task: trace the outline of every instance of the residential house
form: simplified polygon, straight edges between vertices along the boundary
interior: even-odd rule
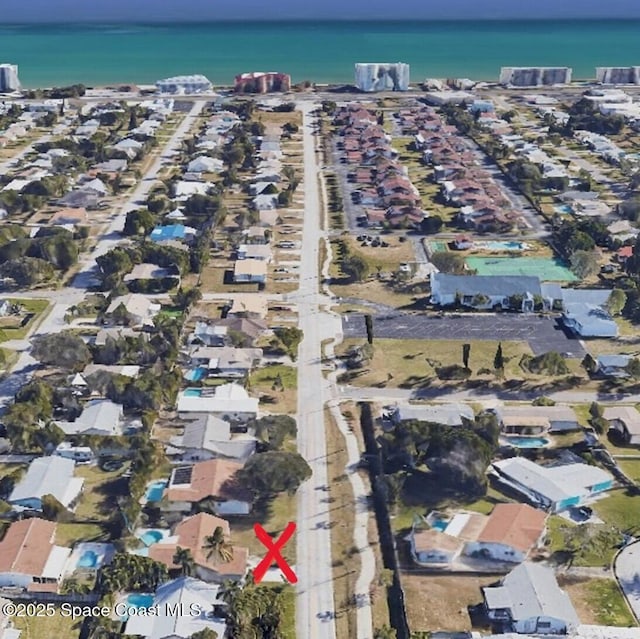
[[[200,461],[218,458],[225,458],[237,460],[243,463],[255,452],[257,439],[249,433],[233,433],[229,422],[209,413],[182,413],[179,420],[184,424],[184,429],[182,434],[171,438],[169,444],[166,448],[166,454],[181,461]]]
[[[35,458],[31,463],[25,475],[14,487],[7,500],[15,509],[23,509],[42,510],[43,506],[42,498],[46,495],[51,495],[66,509],[73,510],[82,492],[84,479],[74,477],[75,463],[72,459],[67,459],[57,456]]]
[[[442,307],[459,303],[465,306],[482,309],[499,308],[512,308],[515,299],[519,304],[518,310],[525,312],[533,312],[537,298],[550,308],[552,301],[542,299],[542,291],[539,278],[532,276],[502,276],[452,275],[438,272],[431,274],[431,302]]]
[[[122,436],[122,423],[123,409],[122,405],[114,403],[109,400],[93,400],[86,403],[81,414],[76,420],[71,422],[63,421],[54,422],[66,435],[88,435],[111,436]]]
[[[106,185],[99,178],[95,178],[85,182],[81,186],[81,191],[89,193],[94,193],[100,197],[104,197],[108,195],[109,191]]]
[[[173,224],[169,225],[159,226],[152,230],[149,237],[153,242],[162,242],[170,240],[176,240],[190,242],[197,236],[198,232],[196,228],[191,227],[180,224]]]
[[[265,319],[268,311],[268,304],[266,296],[254,293],[252,294],[235,294],[232,300],[231,305],[227,313],[227,317],[252,318]]]
[[[180,276],[176,268],[167,268],[161,267],[155,264],[148,263],[136,264],[132,271],[124,276],[123,280],[125,283],[144,280],[161,280],[165,279],[174,281],[174,285],[178,285],[180,281]]]
[[[182,202],[194,195],[208,195],[212,185],[207,182],[188,181],[182,180],[177,182],[173,186],[173,198]]]
[[[239,259],[234,264],[233,282],[238,283],[265,283],[267,278],[267,261],[258,259]]]
[[[622,439],[628,444],[633,445],[640,445],[640,413],[634,406],[609,406],[604,409],[603,418],[608,422],[609,428],[619,434]]]
[[[71,553],[71,549],[55,545],[56,523],[37,518],[28,518],[11,523],[0,544],[0,587],[23,589],[30,593],[46,592],[56,593],[62,581],[67,560]]]
[[[245,423],[251,419],[255,418],[258,412],[258,399],[250,397],[244,387],[234,383],[230,383],[209,388],[199,389],[197,394],[192,391],[195,389],[187,389],[178,394],[177,405],[178,413],[210,413],[220,416],[225,420],[234,423],[240,422]]]
[[[104,162],[98,163],[92,167],[99,173],[120,173],[126,170],[128,165],[126,159],[111,159]]]
[[[259,211],[268,210],[275,210],[278,206],[278,199],[277,195],[269,194],[260,194],[253,197],[252,204],[254,209]]]
[[[218,173],[224,170],[224,163],[219,159],[206,156],[198,156],[188,163],[187,172],[200,173]]]
[[[197,320],[193,333],[189,337],[189,344],[200,343],[207,346],[224,346],[232,342],[237,344],[239,340],[246,345],[252,343],[269,329],[263,321],[258,319],[235,317],[229,317],[224,319],[212,320]],[[233,341],[231,336],[236,337]]]
[[[83,190],[75,190],[66,194],[55,202],[56,204],[64,207],[77,208],[83,208],[87,210],[96,209],[100,199],[97,193],[93,191]]]
[[[263,227],[259,226],[251,226],[246,229],[244,229],[242,233],[245,238],[246,243],[250,245],[261,245],[268,244],[268,240]]]
[[[115,150],[123,153],[131,160],[135,158],[140,153],[143,148],[143,144],[142,143],[130,138],[127,138],[120,141],[116,144],[110,147]]]
[[[444,533],[434,528],[429,528],[418,531],[414,531],[406,538],[410,545],[410,551],[413,559],[417,564],[425,566],[437,566],[446,567],[452,565],[461,554],[466,542],[458,538]]]
[[[504,431],[514,434],[539,434],[544,431],[555,432],[561,432],[579,430],[581,426],[575,411],[569,406],[561,405],[553,406],[505,406],[498,410],[498,417]],[[543,428],[537,433],[529,430],[536,422],[527,422],[527,420],[541,419],[540,424]]]
[[[136,337],[146,334],[136,332],[134,329],[125,327],[104,327],[99,330],[93,342],[97,346],[104,346],[107,342],[108,339],[117,340],[127,338]]]
[[[600,377],[609,378],[617,378],[621,379],[629,377],[628,366],[633,359],[631,355],[617,354],[611,355],[601,355],[596,358],[596,366],[594,374]]]
[[[552,466],[541,466],[521,456],[493,462],[491,474],[494,479],[526,497],[534,506],[554,512],[559,512],[589,502],[595,496],[613,487],[613,476],[598,467],[580,463],[574,463]]]
[[[105,372],[114,375],[118,375],[128,377],[134,379],[138,377],[140,370],[140,366],[136,365],[116,365],[94,364],[89,364],[82,370],[82,376],[85,380],[90,376],[98,372]]]
[[[558,587],[553,568],[538,563],[524,562],[512,570],[502,581],[501,585],[483,588],[484,603],[490,620],[509,625],[511,630],[517,633],[534,633],[540,635],[562,635],[578,626],[579,619],[568,595]]]
[[[237,260],[243,260],[250,259],[263,261],[269,263],[272,258],[272,252],[270,246],[267,244],[240,244],[236,250]],[[261,229],[262,233],[265,230]]]
[[[117,297],[112,300],[106,311],[107,318],[113,323],[118,323],[124,320],[121,314],[119,318],[116,313],[123,313],[130,322],[135,326],[139,326],[152,323],[152,319],[161,310],[161,305],[154,302],[146,296],[140,294],[133,293]]]
[[[59,210],[52,215],[50,219],[50,224],[53,226],[61,226],[73,228],[78,225],[86,225],[89,221],[86,209],[80,207],[78,208],[67,208]]]
[[[226,605],[223,601],[221,587],[216,584],[209,584],[191,577],[182,577],[159,585],[149,609],[160,611],[157,615],[138,614],[129,616],[123,633],[126,637],[132,635],[146,639],[187,639],[198,633],[208,630],[212,632],[214,637],[225,637],[227,633],[226,623],[220,612]]]
[[[242,378],[246,376],[257,363],[261,360],[263,353],[262,349],[252,348],[217,347],[199,346],[193,349],[190,354],[191,364],[197,366],[202,366],[206,368],[210,377],[233,377]]]
[[[195,325],[194,330],[190,335],[188,341],[189,344],[202,344],[206,346],[219,347],[226,345],[228,337],[228,328],[226,325],[210,324],[205,321],[197,321]]]
[[[566,327],[570,329],[580,337],[618,337],[618,327],[605,307],[612,292],[608,289],[580,289],[566,288],[562,290],[563,321]]]
[[[208,537],[212,536],[218,527],[222,528],[225,538],[229,540],[230,534],[229,523],[225,520],[207,513],[200,513],[180,521],[175,528],[172,536],[161,542],[151,545],[148,552],[150,558],[165,564],[170,569],[179,569],[178,565],[174,563],[174,557],[178,548],[188,549],[193,557],[195,565],[195,576],[207,582],[222,583],[228,580],[240,580],[247,572],[248,549],[233,545],[233,558],[230,562],[220,563],[214,555],[209,556],[206,546]]]
[[[449,404],[436,404],[432,405],[420,404],[397,404],[394,406],[385,407],[383,414],[383,419],[396,425],[406,421],[417,421],[448,425],[449,426],[460,426],[469,424],[474,422],[475,418],[474,412],[472,407],[466,404],[460,403],[453,403]]]
[[[190,512],[194,504],[200,503],[204,500],[210,501],[214,513],[219,516],[232,515],[245,515],[251,512],[253,499],[251,493],[239,483],[236,473],[243,467],[242,463],[233,460],[219,459],[214,459],[206,461],[201,461],[189,466],[179,466],[173,469],[165,494],[169,504],[169,509]]]
[[[522,562],[533,548],[540,544],[545,531],[546,514],[542,511],[525,504],[507,503],[496,504],[482,530],[476,539],[467,543],[464,550],[465,554],[475,557],[505,562]]]

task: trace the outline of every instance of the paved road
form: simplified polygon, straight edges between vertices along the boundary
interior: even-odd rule
[[[169,140],[164,149],[158,156],[124,204],[105,232],[100,237],[95,247],[89,256],[84,259],[78,273],[72,283],[73,287],[85,290],[95,283],[97,265],[95,260],[117,246],[122,240],[121,232],[124,226],[127,213],[138,208],[140,204],[146,200],[157,179],[158,174],[166,159],[170,158],[175,151],[179,150],[181,143],[192,127],[196,118],[200,115],[206,104],[206,100],[197,100]]]
[[[637,621],[640,621],[640,542],[630,543],[617,554],[614,564],[614,573],[629,605]]]
[[[527,341],[535,355],[553,351],[565,354],[566,357],[582,358],[586,352],[581,342],[577,339],[570,338],[553,318],[527,314],[501,314],[485,313],[436,315],[397,313],[373,316],[374,337],[396,339]],[[357,313],[351,313],[343,315],[343,331],[346,337],[366,337],[364,315]]]
[[[312,103],[302,105],[303,115],[305,209],[300,272],[300,286],[296,295],[291,296],[298,302],[299,326],[305,333],[298,354],[298,451],[308,462],[314,474],[298,490],[297,531],[297,571],[298,575],[296,617],[297,636],[306,639],[337,639],[334,618],[325,614],[335,612],[331,552],[330,523],[326,505],[320,501],[327,493],[322,489],[328,485],[324,413],[327,390],[321,367],[321,343],[327,329],[319,319],[319,282],[318,263],[320,232],[320,201],[318,187],[318,171],[313,133],[313,117],[309,112],[316,106]]]

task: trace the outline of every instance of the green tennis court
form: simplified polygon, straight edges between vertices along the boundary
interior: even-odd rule
[[[561,282],[576,281],[577,277],[564,265],[562,261],[556,258],[515,257],[469,257],[465,260],[469,268],[475,270],[478,275],[508,275],[537,276],[543,281],[556,281]]]

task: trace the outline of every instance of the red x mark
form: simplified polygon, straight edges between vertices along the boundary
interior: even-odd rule
[[[259,583],[263,578],[267,570],[275,561],[278,565],[286,578],[290,583],[297,583],[297,577],[286,561],[281,555],[280,550],[292,536],[296,529],[296,524],[293,522],[289,522],[281,535],[275,542],[259,523],[254,524],[254,532],[258,538],[268,550],[268,553],[256,567],[253,573],[255,583]]]

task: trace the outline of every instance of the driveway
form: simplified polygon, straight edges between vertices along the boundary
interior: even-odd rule
[[[559,324],[557,319],[548,316],[503,314],[417,315],[397,313],[373,317],[374,336],[378,338],[403,339],[527,341],[536,356],[553,350],[566,355],[564,357],[582,358],[586,353],[580,341],[567,335]],[[343,315],[343,331],[345,338],[351,337],[364,338],[366,334],[364,315],[357,313]]]

